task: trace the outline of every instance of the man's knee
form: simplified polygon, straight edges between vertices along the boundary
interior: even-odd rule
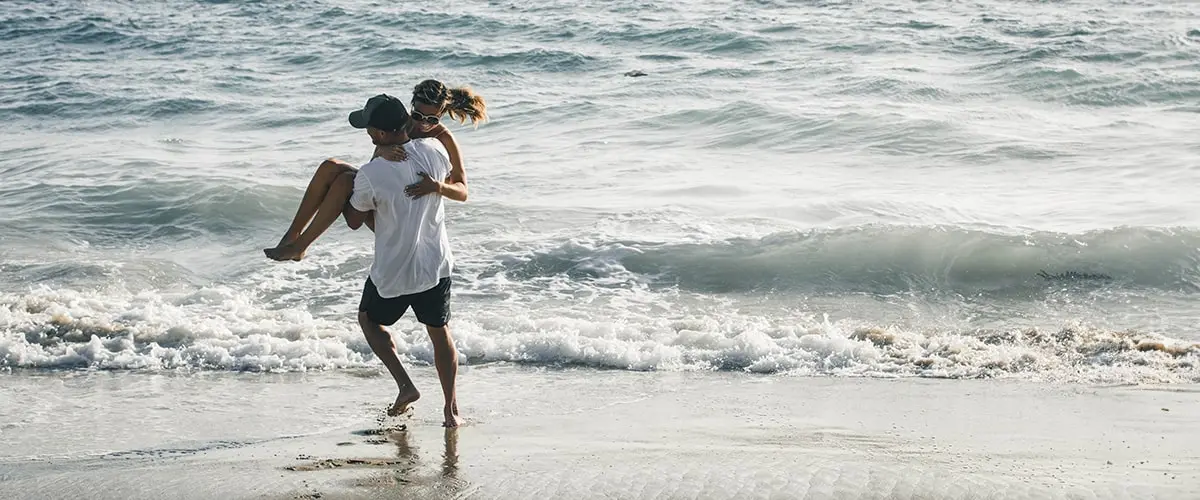
[[[371,319],[366,311],[358,311],[358,321],[360,326],[364,333],[369,336],[377,334],[382,331],[382,326],[378,323]]]
[[[427,332],[432,342],[436,345],[440,343],[451,343],[452,340],[448,324],[441,326],[434,326],[426,325]]]

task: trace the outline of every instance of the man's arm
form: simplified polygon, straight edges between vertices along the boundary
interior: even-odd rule
[[[343,216],[348,226],[353,230],[357,230],[365,223],[372,212],[365,212],[359,211],[353,207],[349,201],[348,201],[343,211]]]
[[[357,230],[367,221],[375,207],[374,190],[367,175],[360,170],[355,176],[353,190],[343,210],[343,216],[348,226],[353,230]]]

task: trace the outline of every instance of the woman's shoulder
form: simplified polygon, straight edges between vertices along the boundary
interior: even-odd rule
[[[444,155],[448,155],[448,153],[441,141],[434,137],[418,137],[409,142],[409,148],[420,153],[418,154],[430,154],[439,153]]]
[[[440,124],[425,132],[415,132],[410,136],[413,138],[438,138],[445,134],[449,134],[449,129],[442,124]]]

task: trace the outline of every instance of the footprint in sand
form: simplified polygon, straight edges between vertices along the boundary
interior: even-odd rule
[[[394,432],[402,432],[407,430],[406,424],[401,424],[393,426],[355,431],[351,433],[360,436],[379,436]]]
[[[285,467],[286,470],[303,472],[310,471],[345,468],[387,468],[405,465],[409,463],[409,460],[361,458],[363,459],[347,458],[349,459],[324,459],[311,462],[307,464]]]

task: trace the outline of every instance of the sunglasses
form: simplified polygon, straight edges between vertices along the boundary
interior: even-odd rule
[[[411,111],[411,118],[417,121],[422,121],[430,125],[435,125],[439,124],[440,120],[440,116],[436,115],[427,115],[415,110]]]

